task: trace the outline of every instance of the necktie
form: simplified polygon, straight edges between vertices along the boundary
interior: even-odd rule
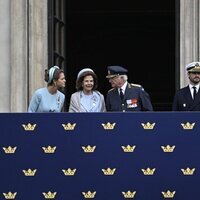
[[[196,88],[195,86],[191,87],[193,88],[193,99],[195,99],[197,93]]]
[[[124,95],[122,89],[120,87],[120,97],[122,101],[124,97]]]

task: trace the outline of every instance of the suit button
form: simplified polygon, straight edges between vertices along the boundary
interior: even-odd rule
[[[124,104],[121,105],[124,106]]]

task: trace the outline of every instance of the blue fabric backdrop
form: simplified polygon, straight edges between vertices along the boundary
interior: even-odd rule
[[[174,194],[172,199],[185,200],[199,200],[200,172],[200,113],[163,112],[147,113],[138,113],[49,113],[34,114],[24,113],[0,113],[0,199],[6,199],[6,196],[9,192],[16,193],[15,199],[20,200],[36,200],[45,199],[44,193],[50,192],[55,194],[54,199],[61,200],[81,200],[87,198],[83,194],[90,192],[94,194],[94,199],[99,200],[119,200],[129,198],[140,200],[155,200],[166,199],[162,192],[169,191]],[[168,146],[166,145],[175,146],[173,152],[164,152],[161,146]],[[122,146],[128,147],[126,145],[135,146],[134,152],[124,152]],[[35,176],[25,176],[23,170],[36,170]],[[73,176],[65,175],[63,171],[69,169],[77,169]],[[45,153],[43,149],[49,146],[56,148],[54,153]],[[23,126],[28,124],[35,125],[34,131],[26,131]],[[75,124],[74,130],[65,130],[63,124],[67,125],[68,123]],[[94,152],[85,153],[83,148],[88,146],[95,147]],[[103,170],[109,168],[115,171],[113,175],[104,175]],[[148,168],[154,169],[154,174],[150,175],[144,175],[143,171]],[[153,129],[144,129],[142,125],[147,123],[154,124]],[[182,171],[188,168],[195,172],[190,175],[184,175]],[[16,149],[15,153],[6,153],[5,151],[9,146]],[[104,129],[103,124],[115,124],[113,129]],[[193,125],[193,129],[184,129],[182,125],[188,123]],[[135,192],[135,196],[124,196],[128,191]]]

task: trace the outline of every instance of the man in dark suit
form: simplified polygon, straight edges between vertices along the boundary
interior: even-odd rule
[[[150,98],[147,92],[145,92],[141,85],[135,84],[131,84],[127,82],[128,78],[127,74],[128,70],[123,67],[119,66],[109,66],[108,69],[108,75],[106,76],[111,84],[112,88],[112,89],[108,91],[106,99],[106,105],[107,111],[121,111],[125,112],[140,111],[153,111],[153,108],[151,103]]]
[[[173,103],[172,110],[175,111],[200,111],[200,94],[199,90],[200,80],[200,62],[191,62],[193,63],[189,63],[186,67],[187,73],[189,80],[189,85],[186,87],[180,89],[176,92]]]

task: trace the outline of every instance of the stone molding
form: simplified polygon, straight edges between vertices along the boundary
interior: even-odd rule
[[[180,87],[185,87],[188,83],[188,79],[187,74],[185,70],[185,66],[189,63],[195,61],[199,61],[199,36],[200,38],[199,31],[199,0],[180,0]]]
[[[11,80],[11,112],[26,112],[31,97],[35,89],[44,86],[44,68],[47,68],[47,54],[48,56],[47,47],[47,0],[12,0],[11,3]]]

